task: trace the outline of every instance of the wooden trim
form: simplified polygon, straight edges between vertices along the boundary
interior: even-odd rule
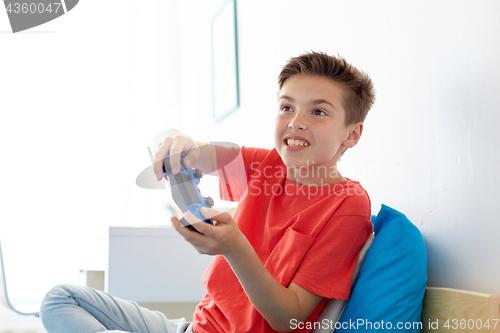
[[[500,318],[500,295],[491,295],[490,298],[490,318]],[[491,328],[491,333],[500,333],[500,321],[495,328]]]
[[[494,295],[448,288],[437,288],[427,287],[423,303],[422,322],[422,332],[443,333],[459,332],[476,333],[474,332],[495,333],[500,333],[500,295]],[[488,324],[490,327],[483,327]]]

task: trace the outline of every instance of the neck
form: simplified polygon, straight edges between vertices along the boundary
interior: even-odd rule
[[[301,185],[310,186],[323,186],[332,185],[344,181],[345,179],[338,171],[336,165],[327,167],[325,166],[307,165],[309,166],[293,167],[287,167],[287,178],[291,181]]]

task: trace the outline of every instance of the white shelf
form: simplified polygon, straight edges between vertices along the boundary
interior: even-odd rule
[[[107,280],[107,291],[114,296],[143,303],[178,303],[199,302],[204,296],[206,292],[201,278],[214,257],[200,254],[172,228],[158,227],[143,228],[121,227],[109,227],[109,258]]]

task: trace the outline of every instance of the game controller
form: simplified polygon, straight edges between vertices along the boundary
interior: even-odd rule
[[[192,213],[199,219],[206,223],[213,224],[211,220],[205,218],[201,215],[200,210],[203,207],[212,207],[214,203],[212,197],[203,197],[197,185],[198,185],[203,175],[201,170],[192,168],[187,169],[183,163],[185,156],[182,152],[180,164],[182,170],[177,174],[173,174],[171,169],[170,160],[170,153],[164,158],[163,169],[164,174],[166,175],[170,184],[173,199],[183,213],[189,210]],[[193,231],[199,232],[183,218],[180,221],[182,225]]]

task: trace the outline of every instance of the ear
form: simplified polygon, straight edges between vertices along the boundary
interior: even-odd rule
[[[359,141],[363,131],[363,122],[359,122],[349,126],[350,130],[349,135],[346,139],[342,144],[343,146],[347,148],[351,148],[355,146],[358,142]]]

